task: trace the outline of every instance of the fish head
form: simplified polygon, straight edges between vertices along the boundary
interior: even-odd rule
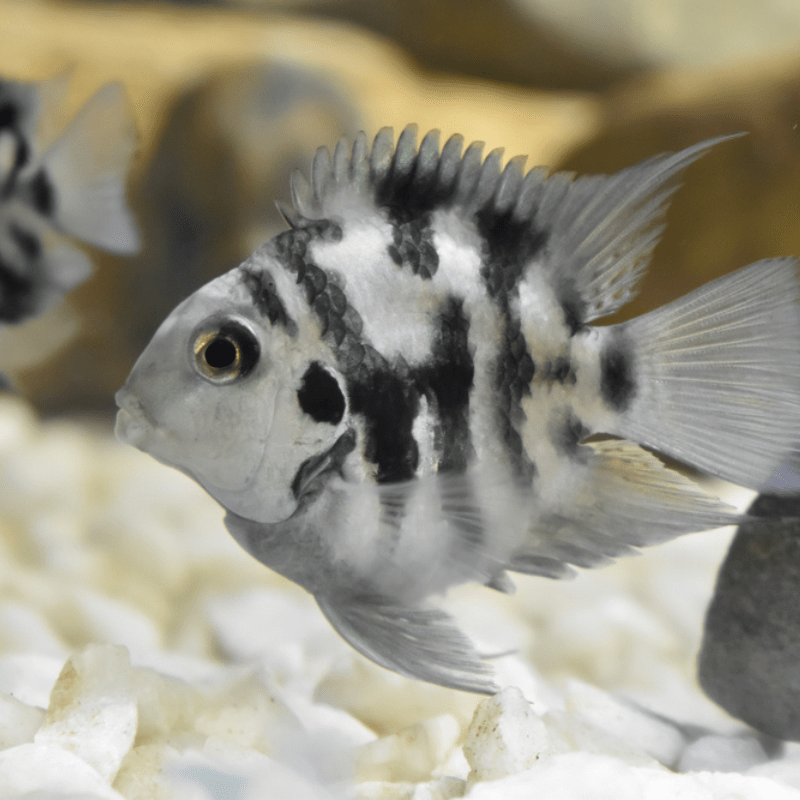
[[[353,433],[348,429],[344,383],[332,363],[332,357],[314,332],[304,332],[292,321],[272,319],[255,300],[254,280],[270,283],[269,258],[253,256],[248,262],[205,285],[183,302],[165,319],[135,364],[124,387],[115,395],[119,409],[115,431],[118,439],[189,475],[225,508],[245,518],[259,522],[277,523],[293,516],[311,491],[318,490],[320,475],[333,468],[329,453],[349,452]]]

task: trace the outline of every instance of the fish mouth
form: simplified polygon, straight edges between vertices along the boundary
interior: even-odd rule
[[[115,394],[115,400],[119,408],[116,419],[114,431],[115,436],[120,442],[131,445],[139,449],[143,449],[146,441],[154,429],[154,423],[150,418],[141,400],[128,389],[124,387]]]

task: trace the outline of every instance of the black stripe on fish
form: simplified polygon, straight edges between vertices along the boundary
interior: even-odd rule
[[[416,128],[410,125],[400,135],[388,169],[382,177],[374,177],[374,198],[377,205],[386,210],[392,223],[396,225],[420,220],[437,208],[446,205],[454,198],[456,190],[456,165],[460,158],[460,146],[457,151],[449,150],[444,154],[439,154],[438,133],[432,132],[426,136],[418,149],[414,145],[416,137]]]
[[[18,322],[33,313],[36,305],[35,299],[37,283],[34,278],[21,275],[0,257],[0,320],[12,323]]]
[[[13,129],[17,124],[19,116],[19,109],[17,105],[11,102],[7,102],[0,104],[0,130],[7,128]]]
[[[50,179],[43,168],[37,171],[29,183],[32,201],[35,209],[44,216],[51,216],[55,209],[55,189]]]
[[[271,325],[280,325],[285,328],[290,335],[297,336],[297,326],[294,320],[290,318],[279,295],[273,278],[266,270],[256,270],[243,267],[241,271],[243,283],[250,293],[253,302],[258,312],[269,320]]]
[[[536,372],[536,367],[530,353],[518,319],[509,311],[506,321],[505,335],[496,366],[496,384],[500,399],[497,410],[500,433],[505,443],[517,473],[523,481],[531,481],[535,475],[535,464],[529,459],[517,427],[524,422],[524,413],[521,407],[521,398],[531,393],[530,384]]]
[[[415,477],[419,461],[419,450],[412,430],[414,421],[419,411],[419,392],[406,373],[380,367],[369,372],[366,376],[350,382],[348,388],[351,412],[363,417],[365,424],[365,439],[363,451],[365,458],[376,466],[376,479],[378,483],[392,483],[409,480]]]
[[[464,471],[474,454],[469,423],[469,401],[474,378],[474,365],[469,346],[469,321],[463,311],[463,300],[451,295],[444,304],[438,316],[430,363],[414,369],[415,379],[421,390],[432,401],[439,423],[436,445],[439,452],[439,469],[445,471]]]
[[[312,262],[307,253],[309,243],[314,239],[319,238],[341,241],[342,231],[339,226],[322,219],[280,234],[271,243],[277,258],[304,288],[307,302],[318,320],[322,338],[332,349],[336,355],[338,369],[349,379],[366,381],[375,369],[388,367],[385,359],[372,347],[362,339],[363,321],[355,308],[349,304],[345,293],[338,283],[337,277],[327,273]]]
[[[606,344],[600,356],[600,390],[601,396],[608,406],[618,412],[622,412],[628,409],[637,392],[634,357],[632,349],[626,342],[622,333],[617,331]]]
[[[556,295],[561,305],[564,317],[564,323],[569,330],[572,337],[585,326],[586,312],[586,301],[583,299],[572,281],[562,281],[556,288]]]
[[[339,423],[344,415],[346,404],[344,396],[335,378],[318,362],[311,362],[303,377],[301,386],[297,393],[298,402],[302,410],[316,421],[335,425]]]
[[[525,268],[546,246],[549,232],[537,229],[531,219],[518,220],[510,209],[499,213],[490,202],[475,214],[477,230],[485,242],[487,250],[481,272],[488,294],[500,303],[503,308],[507,307],[508,297],[516,288]]]

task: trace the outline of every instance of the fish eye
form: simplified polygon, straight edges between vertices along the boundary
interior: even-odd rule
[[[202,327],[195,335],[192,347],[195,367],[201,376],[214,383],[225,384],[244,377],[251,371],[258,361],[260,353],[258,342],[252,332],[242,324],[234,321],[225,321]]]

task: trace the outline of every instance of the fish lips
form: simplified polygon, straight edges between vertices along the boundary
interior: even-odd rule
[[[116,437],[120,442],[131,445],[139,449],[145,449],[145,444],[155,427],[154,421],[150,419],[146,409],[140,399],[127,388],[122,388],[115,394],[115,400],[119,408],[116,418],[114,432]]]

